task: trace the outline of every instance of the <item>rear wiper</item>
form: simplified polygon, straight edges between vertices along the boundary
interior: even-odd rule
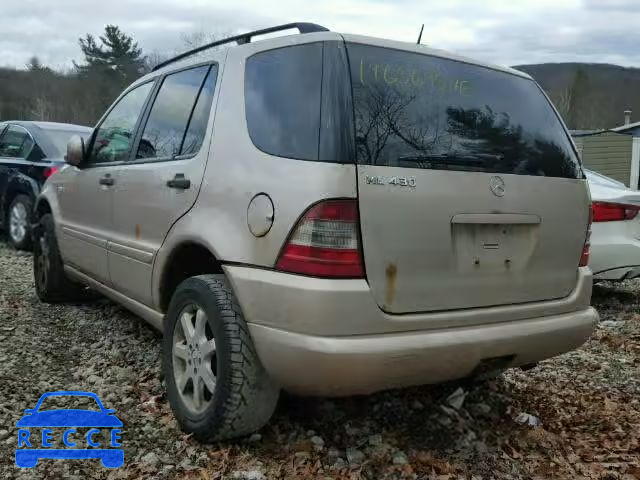
[[[420,164],[421,168],[430,169],[464,169],[485,168],[489,165],[492,165],[503,160],[505,156],[497,154],[455,154],[445,153],[443,154],[417,154],[403,155],[398,157],[398,162],[408,162]]]

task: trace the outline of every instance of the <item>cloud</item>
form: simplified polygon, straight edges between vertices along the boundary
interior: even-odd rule
[[[424,43],[500,64],[576,61],[593,62],[613,62],[631,66],[640,66],[640,30],[636,26],[640,5],[636,0],[488,0],[481,2],[462,0],[329,0],[303,3],[296,0],[272,0],[268,2],[205,0],[114,0],[88,2],[84,0],[58,0],[53,7],[48,0],[21,0],[17,2],[5,2],[0,20],[0,65],[22,66],[35,54],[44,63],[58,68],[71,66],[71,60],[82,61],[82,56],[76,40],[86,33],[99,34],[107,23],[119,25],[125,32],[133,35],[145,52],[174,52],[183,48],[180,35],[196,32],[238,32],[297,20],[321,23],[334,30],[414,42],[421,24],[425,22]]]

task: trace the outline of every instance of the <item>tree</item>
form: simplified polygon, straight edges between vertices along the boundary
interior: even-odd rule
[[[29,62],[25,65],[27,70],[31,72],[51,72],[51,69],[48,67],[43,65],[40,60],[37,56],[32,56],[29,60]]]
[[[571,84],[569,88],[571,92],[572,101],[568,115],[568,122],[571,129],[592,128],[591,119],[586,117],[586,112],[590,110],[589,103],[591,101],[590,86],[590,82],[588,74],[582,67],[578,67],[575,73]]]
[[[80,73],[98,72],[107,73],[122,80],[122,83],[129,83],[137,78],[144,71],[145,61],[141,49],[132,37],[121,31],[119,27],[114,25],[106,25],[104,34],[99,37],[100,45],[93,35],[87,34],[79,40],[80,47],[85,57],[85,65],[74,64]]]
[[[230,37],[233,35],[231,31],[225,30],[215,30],[210,32],[196,31],[188,33],[182,33],[180,37],[182,44],[188,49],[193,49],[209,43],[215,42],[215,41]]]

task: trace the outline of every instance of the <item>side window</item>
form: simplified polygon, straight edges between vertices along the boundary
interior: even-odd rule
[[[249,134],[255,146],[264,152],[278,156],[308,160],[319,160],[318,147],[319,143],[323,46],[320,42],[276,49],[255,54],[247,60],[245,71],[245,110]]]
[[[217,66],[212,66],[207,77],[200,93],[192,114],[183,142],[180,155],[192,155],[198,152],[203,142],[210,114],[217,76]]]
[[[193,125],[204,120],[205,126],[209,115],[213,88],[209,90],[205,87],[214,85],[208,80],[203,90],[203,84],[210,69],[208,65],[177,72],[167,76],[163,81],[152,107],[141,138],[136,157],[140,159],[148,158],[171,159],[179,155],[197,152],[203,140],[192,137],[201,133],[196,129],[201,129],[201,125]],[[186,133],[193,132],[189,140],[190,149],[183,148]],[[215,72],[207,78],[212,78],[215,83]],[[203,104],[200,99],[208,104]]]
[[[96,135],[88,161],[91,164],[123,161],[127,160],[131,145],[135,132],[135,127],[141,114],[147,98],[153,86],[153,82],[148,82],[127,93],[115,106],[97,129]]]
[[[6,130],[0,139],[0,157],[23,158],[27,158],[31,152],[35,144],[31,136],[24,128],[14,125],[10,125]]]

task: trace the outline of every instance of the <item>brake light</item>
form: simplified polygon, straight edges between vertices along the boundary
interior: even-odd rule
[[[589,209],[589,215],[588,220],[587,231],[585,236],[585,240],[579,264],[580,267],[584,267],[588,266],[589,261],[590,257],[590,239],[592,231],[591,227],[593,220],[594,216],[593,214],[594,210],[592,204],[592,208]]]
[[[593,202],[592,206],[593,218],[594,223],[595,222],[622,221],[635,219],[640,210],[640,206],[617,203],[601,202]]]
[[[47,179],[54,174],[59,170],[59,167],[55,166],[45,167],[43,174],[45,179]]]
[[[279,257],[276,268],[281,271],[304,274],[318,277],[339,278],[363,278],[364,270],[358,232],[359,220],[357,200],[353,199],[325,200],[313,206],[305,213],[293,230]]]

